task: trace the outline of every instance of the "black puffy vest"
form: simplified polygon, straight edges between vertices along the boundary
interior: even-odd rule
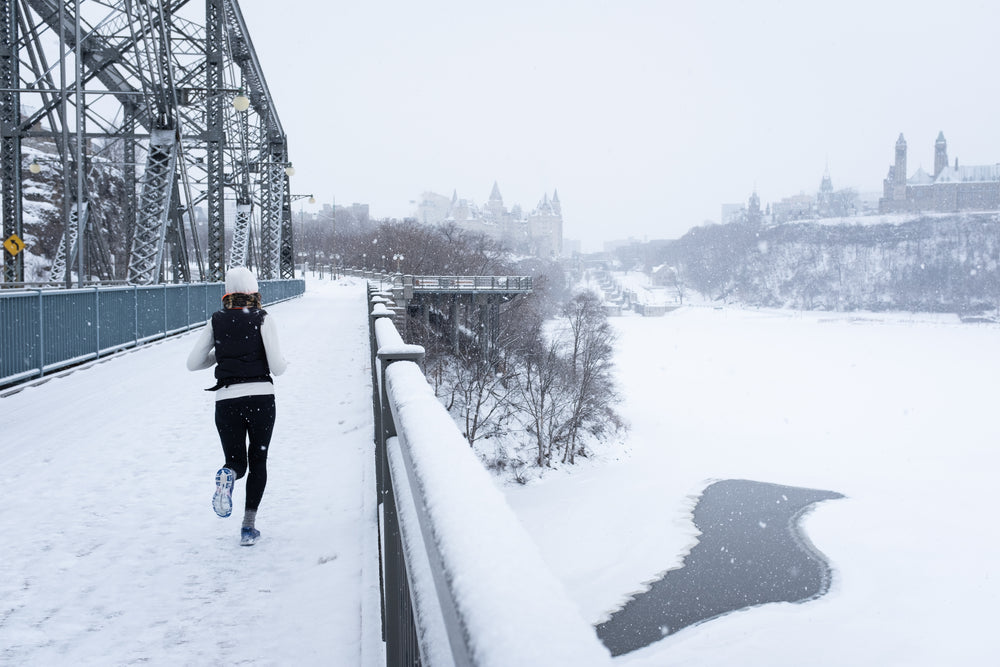
[[[216,361],[215,376],[219,381],[218,386],[222,386],[251,381],[271,381],[265,350],[260,330],[267,312],[254,308],[222,309],[212,314],[212,325],[214,336]]]

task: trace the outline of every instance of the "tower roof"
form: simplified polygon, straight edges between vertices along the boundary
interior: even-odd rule
[[[824,171],[821,181],[820,187],[820,191],[824,193],[832,193],[833,189],[832,182],[828,167]]]
[[[489,199],[491,201],[502,201],[502,197],[499,190],[496,180],[493,185],[491,193]]]

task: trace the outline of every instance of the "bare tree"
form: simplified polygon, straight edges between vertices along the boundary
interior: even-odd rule
[[[563,461],[573,463],[577,452],[578,439],[581,432],[585,431],[598,436],[610,429],[616,431],[622,424],[612,407],[618,399],[612,374],[615,334],[607,320],[600,298],[593,291],[585,291],[576,295],[565,307],[564,312],[568,325],[568,382],[566,388],[569,395],[570,410],[565,428],[567,435]]]
[[[512,415],[512,385],[499,369],[498,365],[473,354],[469,357],[459,359],[453,366],[455,372],[452,379],[452,411],[464,426],[464,433],[471,446],[479,439],[497,435],[505,431]]]
[[[548,465],[553,449],[561,434],[566,408],[562,386],[564,365],[560,352],[559,340],[546,339],[539,325],[534,329],[531,343],[527,353],[520,356],[517,383],[518,406],[535,441],[535,463],[539,466]]]

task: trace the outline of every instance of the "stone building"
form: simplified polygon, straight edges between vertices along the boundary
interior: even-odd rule
[[[912,176],[907,177],[907,144],[901,133],[895,145],[895,161],[883,183],[883,195],[879,202],[879,212],[950,212],[968,210],[987,211],[1000,209],[1000,164],[977,166],[960,166],[957,157],[953,166],[949,166],[946,141],[942,131],[935,142],[934,172],[930,175],[920,167]]]

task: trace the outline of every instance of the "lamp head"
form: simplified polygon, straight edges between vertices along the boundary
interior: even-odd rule
[[[241,90],[233,99],[232,103],[234,108],[238,111],[243,112],[249,108],[250,104],[250,100]]]

